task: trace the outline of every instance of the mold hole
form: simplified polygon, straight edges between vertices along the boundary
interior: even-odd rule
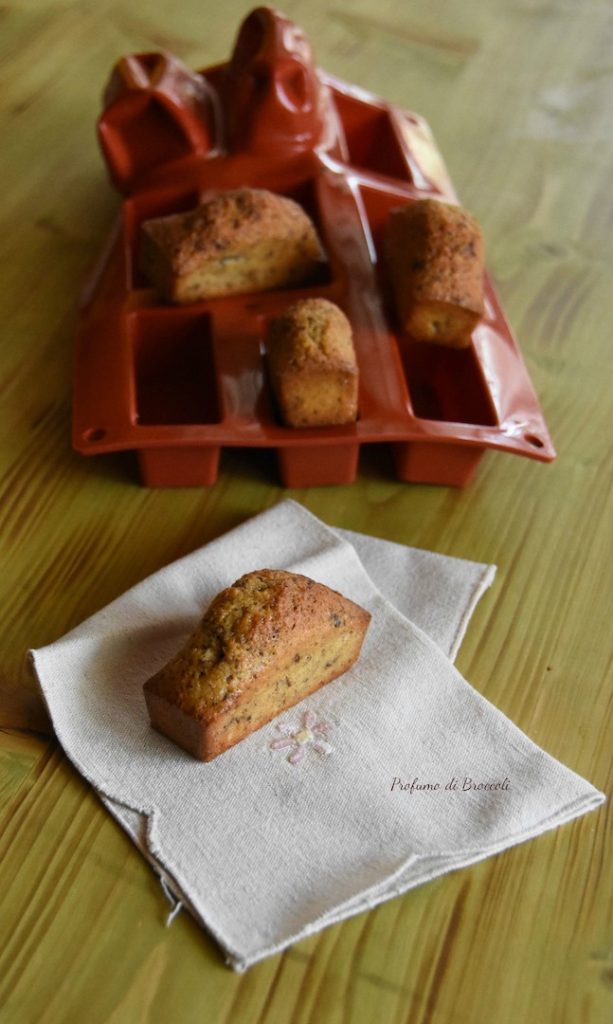
[[[537,435],[526,433],[524,436],[525,441],[534,447],[540,449],[544,448],[544,443]]]
[[[82,436],[85,441],[90,442],[98,442],[103,440],[106,436],[106,430],[102,428],[92,428],[85,431]]]

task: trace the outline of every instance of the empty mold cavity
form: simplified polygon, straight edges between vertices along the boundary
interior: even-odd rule
[[[449,422],[493,426],[498,422],[493,404],[476,355],[473,347],[458,349],[433,344],[413,342],[406,338],[400,338],[400,352],[414,414],[419,418]]]
[[[344,130],[350,164],[354,167],[404,181],[411,181],[411,175],[400,143],[386,109],[369,104],[340,93],[335,93],[335,102]]]
[[[219,411],[209,318],[205,315],[195,315],[186,311],[171,309],[156,309],[132,314],[130,323],[133,355],[137,422],[142,425],[193,424],[213,423],[219,421]]]

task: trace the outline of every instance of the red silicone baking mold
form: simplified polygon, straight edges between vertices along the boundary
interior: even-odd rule
[[[486,315],[473,334],[470,348],[459,350],[415,342],[397,328],[381,248],[389,209],[424,196],[457,198],[425,121],[314,68],[309,46],[300,30],[276,11],[259,7],[243,21],[230,62],[194,74],[169,54],[140,54],[120,60],[110,80],[97,130],[113,182],[125,196],[121,216],[83,297],[77,350],[73,424],[73,444],[81,454],[136,449],[144,483],[153,487],[214,484],[222,447],[271,447],[276,449],[283,482],[288,488],[353,482],[361,443],[391,443],[397,476],[400,480],[462,486],[468,483],[485,449],[496,448],[549,462],[555,455],[526,367],[486,274]],[[327,257],[319,279],[302,288],[220,298],[185,306],[162,305],[138,269],[139,226],[146,219],[194,208],[208,191],[241,186],[261,187],[298,200],[317,225]],[[265,341],[267,322],[297,297],[327,296],[344,309],[352,323],[360,374],[359,420],[347,427],[287,429],[278,418],[267,379]]]

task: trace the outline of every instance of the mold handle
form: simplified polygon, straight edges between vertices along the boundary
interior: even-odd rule
[[[287,154],[313,148],[323,136],[325,127],[325,95],[314,66],[310,45],[300,29],[278,12],[266,7],[260,7],[251,12],[240,28],[226,75],[225,99],[229,148],[234,151],[245,150],[258,153],[270,153],[272,148],[282,147]]]

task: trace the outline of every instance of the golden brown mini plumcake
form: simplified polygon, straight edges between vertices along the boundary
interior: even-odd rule
[[[416,340],[437,343],[454,347],[466,347],[470,342],[471,334],[484,312],[483,294],[484,248],[481,230],[475,219],[461,207],[433,199],[423,199],[391,211],[387,227],[386,254],[398,314],[402,328]]]
[[[315,427],[347,424],[356,421],[358,409],[358,370],[350,323],[340,308],[330,301],[320,298],[311,298],[295,302],[270,324],[267,340],[268,362],[271,382],[283,421],[291,427]]]
[[[315,277],[324,255],[314,225],[300,205],[292,200],[265,190],[241,188],[221,192],[192,211],[145,221],[141,227],[139,267],[164,299],[172,303],[186,304],[219,296],[260,291],[301,284]]]
[[[285,571],[264,569],[247,574],[218,595],[213,601],[194,633],[175,657],[143,686],[152,726],[201,760],[210,761],[288,708],[349,669],[358,658],[370,619],[369,613],[340,594],[304,576]]]

